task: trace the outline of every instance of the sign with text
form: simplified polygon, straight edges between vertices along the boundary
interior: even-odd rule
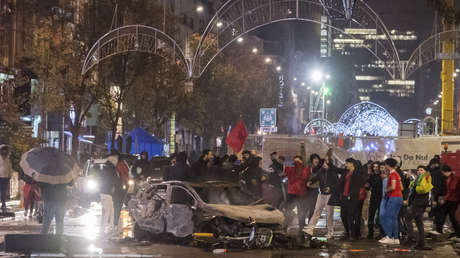
[[[269,128],[276,127],[277,122],[276,121],[277,117],[276,116],[276,108],[263,108],[261,109],[260,110],[260,127],[263,128]]]

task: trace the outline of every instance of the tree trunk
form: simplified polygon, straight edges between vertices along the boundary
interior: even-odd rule
[[[73,125],[71,128],[72,138],[72,157],[78,160],[79,144],[80,128],[81,127],[77,125]]]
[[[115,143],[115,139],[117,130],[117,126],[113,127],[112,126],[111,133],[111,150],[110,148],[109,153],[112,153],[116,148]]]

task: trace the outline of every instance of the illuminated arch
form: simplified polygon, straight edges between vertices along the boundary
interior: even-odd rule
[[[93,67],[98,64],[103,60],[122,53],[131,52],[143,52],[153,54],[164,58],[179,66],[191,78],[191,67],[189,62],[185,57],[183,50],[173,38],[160,30],[152,27],[141,25],[129,25],[114,29],[107,33],[98,40],[96,42],[90,50],[85,59],[82,69],[82,75],[84,75]]]
[[[451,59],[460,59],[460,57],[457,53],[452,56],[447,55],[443,54],[442,47],[442,42],[446,40],[451,40],[456,41],[456,47],[460,39],[460,31],[456,30],[452,30],[438,33],[430,37],[420,44],[412,54],[407,62],[400,62],[405,66],[403,73],[403,79],[406,79],[412,76],[417,70],[425,65],[438,60]]]
[[[345,125],[345,135],[356,136],[398,136],[398,127],[399,125],[396,119],[384,108],[379,105],[372,102],[362,102],[352,106],[345,111],[340,118],[339,122]]]
[[[335,132],[333,124],[327,120],[323,119],[315,119],[311,121],[305,126],[304,133],[304,134],[311,135],[326,135]]]
[[[400,77],[401,69],[399,55],[394,43],[385,25],[374,11],[363,1],[354,1],[350,4],[344,5],[345,1],[329,0],[229,0],[218,10],[209,23],[201,38],[192,63],[192,74],[197,77],[201,76],[214,59],[227,47],[236,40],[249,32],[269,24],[282,21],[299,20],[322,24],[321,15],[326,14],[331,20],[331,24],[324,24],[345,35],[344,28],[371,28],[376,30],[377,35],[384,35],[384,39],[379,40],[365,39],[373,42],[367,42],[367,48],[378,60],[384,62],[387,73],[393,78]],[[209,50],[213,50],[212,54],[206,54]]]

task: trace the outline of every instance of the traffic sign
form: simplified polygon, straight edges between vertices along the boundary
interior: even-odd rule
[[[276,127],[277,121],[276,112],[276,108],[263,108],[261,109],[260,110],[260,127],[263,128],[267,128]]]

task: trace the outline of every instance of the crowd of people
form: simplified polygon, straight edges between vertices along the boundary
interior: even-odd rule
[[[313,153],[307,160],[304,144],[301,144],[300,155],[293,157],[293,164],[286,162],[286,158],[274,152],[270,155],[271,160],[270,171],[263,171],[262,166],[262,159],[249,151],[243,151],[241,161],[235,156],[216,157],[207,149],[196,162],[189,167],[185,153],[178,154],[165,175],[165,180],[181,180],[188,181],[224,178],[239,181],[245,190],[284,211],[289,222],[298,217],[298,233],[310,237],[314,236],[316,225],[325,209],[326,215],[327,238],[332,238],[334,234],[334,209],[340,206],[340,217],[344,227],[343,240],[374,239],[385,245],[413,244],[417,250],[431,250],[424,242],[425,235],[423,223],[427,213],[433,222],[433,235],[444,234],[446,218],[450,218],[451,232],[448,237],[460,237],[459,217],[460,183],[450,167],[440,163],[440,156],[435,156],[426,166],[421,165],[415,170],[402,171],[397,160],[390,158],[383,161],[369,161],[363,165],[359,160],[350,158],[345,161],[344,167],[336,167],[329,152],[323,157]],[[417,231],[413,230],[416,223]]]
[[[416,170],[402,171],[398,165],[398,161],[392,158],[381,161],[369,161],[365,164],[352,158],[347,159],[343,168],[336,167],[328,153],[323,159],[313,153],[307,161],[303,144],[301,150],[302,155],[294,157],[294,162],[292,166],[284,166],[284,173],[280,173],[281,164],[275,153],[272,154],[272,168],[278,168],[275,176],[287,176],[287,201],[284,209],[288,216],[293,216],[292,210],[297,207],[297,215],[299,223],[299,233],[304,233],[309,237],[313,237],[315,227],[322,213],[326,208],[326,218],[327,238],[332,238],[334,231],[334,223],[333,216],[335,207],[340,207],[340,216],[345,230],[342,239],[347,240],[357,240],[363,238],[365,224],[367,224],[367,239],[378,239],[381,244],[390,245],[398,245],[402,242],[414,244],[414,248],[422,250],[431,250],[425,243],[423,221],[428,210],[434,229],[431,233],[436,235],[443,234],[444,226],[448,215],[451,223],[451,233],[448,237],[460,237],[459,219],[460,211],[460,183],[449,166],[441,164],[439,156],[434,157],[427,166],[420,165]],[[413,222],[417,228],[417,235],[414,231]]]
[[[216,157],[211,150],[205,150],[197,161],[190,163],[186,153],[182,152],[172,156],[164,175],[164,181],[192,181],[227,180],[239,182],[243,191],[261,199],[284,212],[289,223],[298,220],[298,234],[312,238],[315,234],[315,228],[323,212],[326,213],[327,239],[334,237],[334,211],[340,206],[340,217],[344,227],[343,240],[374,239],[385,245],[398,245],[402,242],[413,243],[416,249],[427,250],[432,249],[425,244],[424,222],[427,212],[433,223],[433,230],[431,234],[439,235],[444,233],[447,217],[451,226],[449,237],[460,237],[460,182],[449,166],[441,163],[439,156],[435,156],[426,166],[421,165],[415,170],[402,171],[397,161],[392,158],[381,161],[368,161],[365,165],[353,158],[346,159],[344,167],[336,167],[329,151],[323,158],[314,153],[307,159],[305,147],[302,142],[299,155],[294,157],[292,162],[274,152],[270,154],[271,163],[269,171],[262,170],[262,159],[249,151],[243,151],[241,159],[234,155]],[[151,171],[147,153],[141,153],[140,159],[130,164],[115,152],[96,162],[106,164],[101,171],[100,200],[102,207],[101,234],[109,235],[116,230],[121,210],[127,194],[127,188],[130,177],[136,180],[145,180]],[[51,220],[55,218],[58,234],[63,232],[63,222],[66,191],[66,187],[55,188],[43,187],[32,180],[23,177],[26,183],[24,190],[24,200],[25,214],[31,216],[42,199],[45,203],[42,234],[48,234]],[[7,184],[12,172],[9,150],[6,146],[0,146],[0,188],[2,207],[5,211]],[[413,231],[415,222],[418,231]]]

